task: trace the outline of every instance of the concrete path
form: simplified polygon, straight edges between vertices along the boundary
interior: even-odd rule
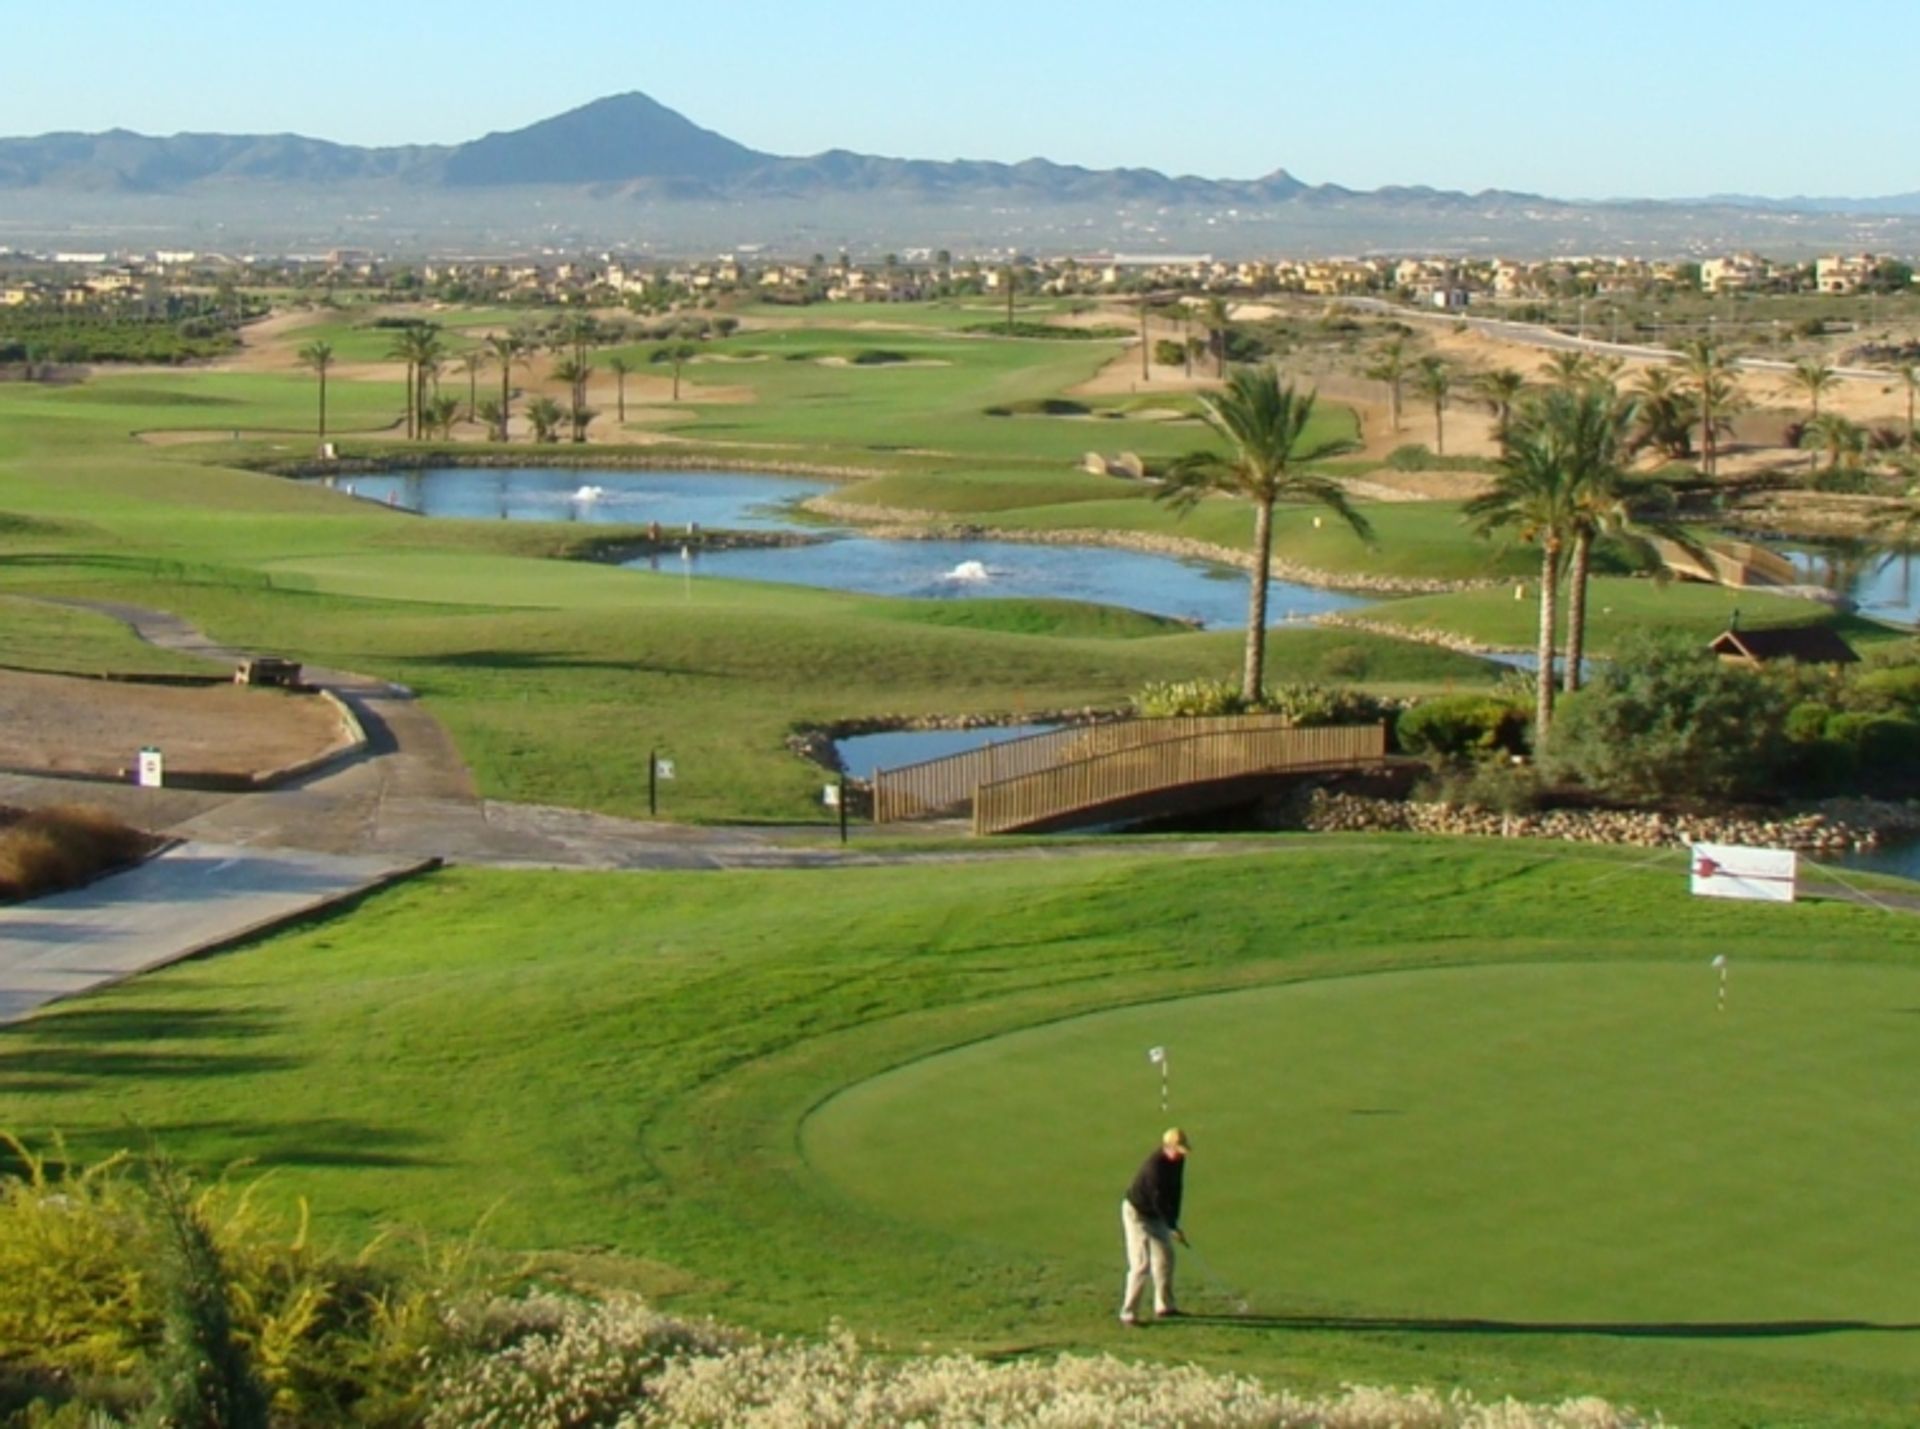
[[[724,866],[723,853],[749,855],[767,849],[767,841],[747,831],[705,830],[663,823],[643,823],[569,810],[482,801],[458,749],[441,725],[401,686],[355,673],[307,665],[302,677],[340,697],[353,710],[368,738],[365,752],[276,790],[239,795],[206,795],[0,776],[0,803],[34,806],[69,800],[106,804],[134,823],[177,836],[240,845],[509,866],[605,868],[695,868]],[[150,644],[222,663],[235,663],[249,653],[216,643],[178,616],[119,602],[60,602],[115,617]]]
[[[129,871],[102,879],[84,888],[0,909],[0,1024],[18,1020],[39,1007],[207,951],[394,881],[426,866],[419,861],[381,857],[345,857],[285,851],[271,853],[217,844],[183,843]]]

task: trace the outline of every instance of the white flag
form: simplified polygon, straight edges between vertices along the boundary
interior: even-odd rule
[[[1154,1046],[1147,1051],[1150,1062],[1160,1065],[1166,1061],[1167,1054],[1165,1046]]]

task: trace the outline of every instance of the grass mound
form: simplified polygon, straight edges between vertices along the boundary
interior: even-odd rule
[[[126,866],[152,852],[159,842],[154,836],[130,827],[106,811],[82,806],[58,806],[17,815],[0,827],[0,902],[22,901],[82,885],[103,874]]]
[[[949,602],[886,602],[862,611],[875,618],[944,627],[954,627],[1022,635],[1106,639],[1131,639],[1188,632],[1190,627],[1174,619],[1120,608],[1057,599],[981,599]]]
[[[62,394],[67,401],[150,407],[183,407],[204,408],[241,406],[242,402],[235,398],[180,388],[141,387],[118,382],[98,385],[88,384],[67,390]]]
[[[983,409],[986,415],[994,417],[1027,416],[1082,417],[1092,415],[1093,409],[1085,403],[1070,398],[1048,397],[989,406]]]

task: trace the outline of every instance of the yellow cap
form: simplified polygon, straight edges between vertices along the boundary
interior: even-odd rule
[[[1176,1146],[1184,1151],[1190,1150],[1190,1144],[1186,1133],[1182,1128],[1174,1127],[1166,1130],[1163,1135],[1162,1140],[1163,1146],[1172,1147]]]

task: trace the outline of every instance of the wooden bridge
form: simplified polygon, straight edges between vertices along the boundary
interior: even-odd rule
[[[888,823],[971,810],[974,833],[1038,832],[1171,814],[1228,803],[1276,777],[1381,767],[1386,759],[1384,725],[1296,728],[1277,715],[1129,720],[1063,728],[873,775],[874,821]]]
[[[1763,546],[1743,541],[1719,541],[1712,543],[1685,543],[1666,538],[1653,538],[1650,543],[1670,573],[1688,579],[1734,587],[1790,587],[1804,583],[1805,578],[1788,560]]]

